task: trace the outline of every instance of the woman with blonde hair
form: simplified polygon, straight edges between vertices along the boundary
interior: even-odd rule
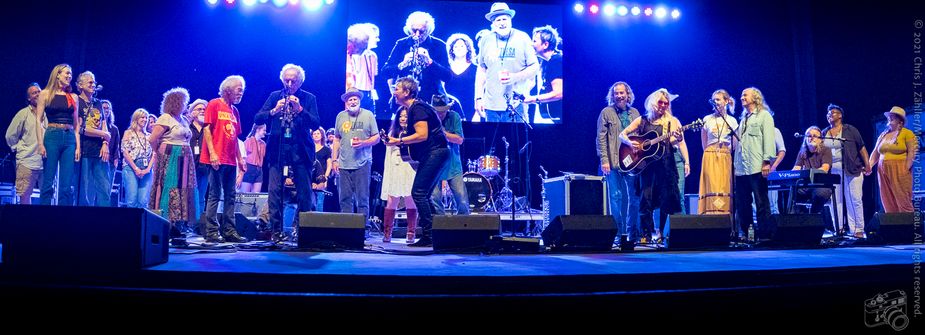
[[[904,127],[906,120],[906,113],[904,109],[895,106],[884,114],[888,119],[887,129],[879,136],[871,155],[869,165],[874,168],[879,162],[878,175],[878,181],[881,201],[885,212],[889,213],[898,212],[911,212],[915,210],[912,204],[913,187],[911,170],[914,162],[918,144],[915,136],[910,129]]]
[[[43,176],[41,188],[40,205],[50,205],[54,194],[54,185],[56,174],[58,177],[57,204],[64,205],[74,205],[75,173],[75,162],[80,161],[80,137],[76,130],[79,122],[77,114],[78,106],[77,95],[71,92],[72,68],[66,64],[58,64],[52,71],[46,86],[40,93],[37,101],[36,112],[36,131],[38,139],[38,153],[46,158],[43,168]],[[41,125],[43,118],[47,123],[47,129]]]
[[[136,208],[147,208],[149,202],[150,188],[153,179],[151,172],[155,162],[154,152],[150,143],[147,139],[147,125],[149,112],[142,108],[137,108],[132,116],[130,124],[122,136],[121,147],[123,155],[123,171],[122,175],[126,206]]]
[[[667,216],[681,211],[681,196],[678,184],[679,172],[675,163],[674,155],[675,145],[686,148],[683,133],[678,131],[682,128],[680,121],[671,114],[671,103],[677,96],[670,93],[667,89],[662,88],[650,94],[645,101],[646,114],[635,119],[620,134],[621,141],[635,150],[643,150],[642,143],[634,140],[630,140],[628,136],[638,130],[639,135],[653,131],[660,135],[668,134],[665,153],[647,166],[639,175],[639,187],[635,190],[640,196],[640,206],[639,213],[643,239],[649,237],[654,230],[653,213],[655,209],[660,209],[659,231],[664,230],[664,221]]]
[[[698,214],[729,214],[731,202],[731,184],[732,178],[731,171],[732,161],[731,148],[733,131],[738,127],[738,122],[730,115],[734,112],[735,102],[727,91],[720,89],[713,92],[710,102],[713,107],[712,113],[703,118],[704,124],[701,133],[702,150],[704,150],[700,180],[698,203]]]
[[[184,230],[184,225],[194,221],[198,212],[196,173],[196,159],[189,145],[189,141],[192,136],[189,120],[183,115],[189,101],[189,95],[186,89],[178,87],[164,92],[161,104],[161,114],[155,123],[154,130],[148,137],[152,147],[156,149],[157,165],[149,208],[171,222],[171,237],[181,237],[179,231]]]

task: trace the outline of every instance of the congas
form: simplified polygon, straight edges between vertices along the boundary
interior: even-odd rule
[[[498,175],[500,171],[500,159],[496,156],[490,155],[486,155],[478,158],[477,163],[478,171],[482,176],[492,177]]]
[[[488,178],[480,174],[471,172],[463,175],[463,180],[468,196],[470,209],[475,210],[481,210],[491,201],[491,197],[493,193],[491,184]]]

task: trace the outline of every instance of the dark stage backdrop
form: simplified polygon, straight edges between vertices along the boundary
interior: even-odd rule
[[[609,86],[618,79],[629,82],[635,92],[637,109],[648,94],[662,86],[681,96],[673,102],[676,114],[685,124],[710,112],[707,100],[714,89],[725,88],[738,98],[742,89],[753,85],[763,91],[788,145],[788,155],[781,167],[791,167],[799,145],[792,135],[814,124],[824,126],[824,107],[831,101],[846,108],[846,121],[859,127],[872,149],[875,134],[869,125],[893,104],[913,109],[914,49],[915,19],[923,19],[923,7],[889,0],[863,6],[834,2],[775,1],[682,1],[670,2],[682,10],[682,19],[661,24],[648,19],[609,19],[572,14],[570,2],[542,2],[563,4],[563,51],[569,57],[564,70],[566,119],[559,125],[538,125],[529,133],[534,204],[538,204],[539,181],[536,176],[540,163],[555,176],[560,171],[596,174],[599,166],[594,147],[594,126]],[[0,124],[7,125],[14,112],[25,105],[24,94],[27,83],[36,81],[44,85],[53,66],[66,61],[77,73],[91,69],[105,88],[99,96],[113,100],[120,128],[124,128],[132,111],[140,106],[157,113],[162,92],[177,85],[189,88],[193,98],[216,98],[219,84],[226,75],[243,74],[248,89],[240,106],[246,129],[271,90],[279,89],[278,70],[289,61],[307,69],[306,89],[318,95],[323,125],[329,128],[342,105],[338,97],[343,92],[344,42],[349,7],[364,3],[374,6],[405,6],[409,1],[340,1],[315,13],[277,9],[264,5],[249,11],[210,8],[204,1],[191,1],[19,3],[2,14],[0,44],[6,46],[0,56],[3,79],[0,83]],[[510,125],[464,124],[468,139],[485,138],[486,147],[504,148],[499,137],[515,138]],[[698,134],[688,134],[692,171],[686,182],[687,193],[697,192],[701,151]],[[512,148],[512,171],[524,170],[516,151],[525,141],[521,127],[517,148]],[[440,19],[437,30],[447,33],[453,19]],[[465,160],[484,154],[479,144],[477,151],[467,147]],[[481,17],[491,4],[485,0],[474,16]],[[378,53],[385,54],[391,42],[383,40]],[[865,198],[870,217],[875,198]],[[877,178],[868,178],[864,189],[874,186]],[[392,33],[401,27],[379,27]],[[515,16],[514,26],[526,30],[533,27],[519,26]],[[0,154],[10,151],[5,145]]]

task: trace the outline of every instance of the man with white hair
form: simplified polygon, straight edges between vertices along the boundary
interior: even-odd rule
[[[475,109],[483,119],[492,122],[517,122],[526,116],[523,105],[511,104],[517,94],[522,95],[528,93],[539,67],[536,53],[532,40],[528,34],[512,27],[512,19],[516,13],[505,3],[499,2],[493,4],[485,17],[491,24],[491,32],[483,34],[479,42],[479,52],[476,61],[479,65],[476,75],[475,86]],[[508,114],[508,106],[513,106],[520,117],[511,118]]]
[[[320,121],[316,96],[300,88],[305,80],[305,70],[296,64],[287,64],[281,69],[280,76],[284,89],[272,92],[255,118],[255,125],[267,124],[265,164],[269,169],[268,190],[269,194],[268,203],[269,220],[273,233],[272,238],[277,242],[283,240],[283,183],[286,178],[292,178],[296,190],[299,212],[310,211],[312,202],[311,178],[315,153],[311,135],[312,130],[320,128]]]
[[[238,110],[234,105],[239,104],[244,94],[245,85],[244,78],[233,74],[222,81],[219,92],[220,97],[212,100],[206,106],[203,131],[203,141],[205,145],[201,146],[200,162],[211,166],[209,173],[209,183],[203,233],[206,242],[212,243],[231,242],[248,242],[245,238],[241,237],[236,230],[234,211],[235,195],[235,185],[237,169],[246,170],[246,164],[238,148],[238,137],[241,132],[240,118]],[[218,201],[223,195],[223,217],[220,236],[217,214]]]
[[[418,96],[427,101],[435,94],[446,94],[444,83],[452,77],[446,50],[446,42],[432,35],[435,29],[434,19],[429,13],[418,11],[410,14],[406,20],[404,31],[408,36],[398,40],[392,50],[386,62],[383,66],[382,73],[388,80],[389,86],[393,85],[397,78],[411,76],[420,83],[420,90]],[[394,103],[391,107],[397,107]],[[394,112],[394,108],[390,109]]]
[[[95,98],[97,87],[94,74],[88,70],[78,75],[79,109],[81,144],[81,155],[78,199],[77,204],[83,206],[98,206],[105,207],[111,204],[110,198],[111,184],[110,186],[109,146],[110,134],[107,123],[103,116],[101,101]]]

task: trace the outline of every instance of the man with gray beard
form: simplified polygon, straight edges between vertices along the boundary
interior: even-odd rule
[[[379,133],[374,114],[370,111],[359,107],[363,94],[355,88],[350,88],[341,97],[345,104],[345,109],[337,115],[335,123],[335,137],[332,147],[333,170],[338,174],[338,185],[340,208],[341,212],[348,213],[362,213],[367,219],[369,215],[369,187],[372,159],[372,147],[379,142]]]

